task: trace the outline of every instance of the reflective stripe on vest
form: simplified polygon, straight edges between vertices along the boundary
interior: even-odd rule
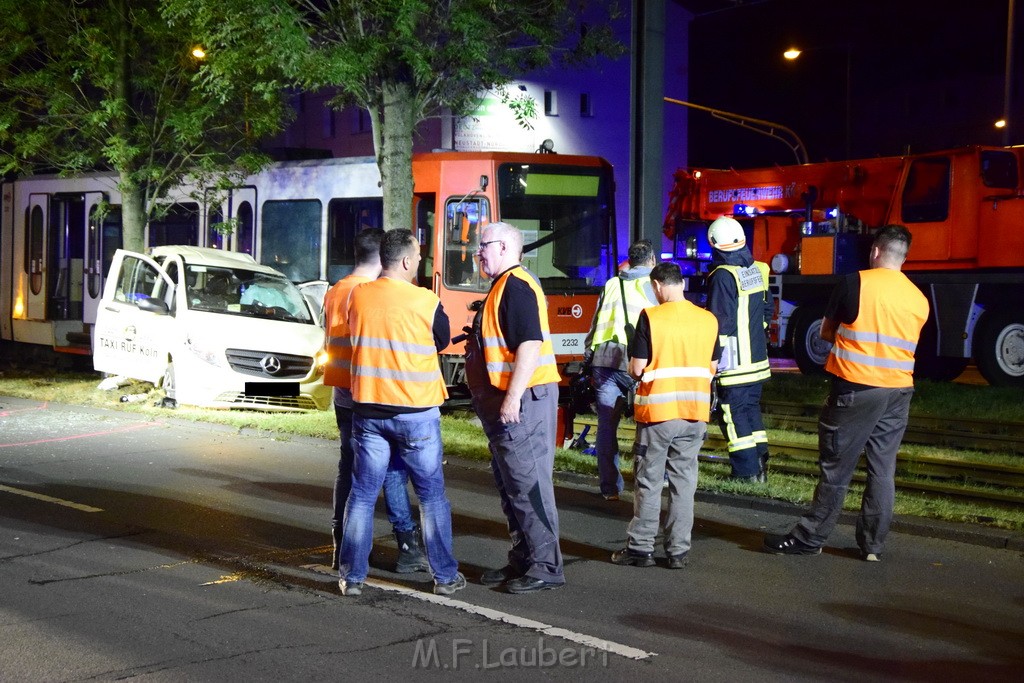
[[[328,291],[324,303],[325,326],[327,331],[326,349],[328,356],[328,361],[324,369],[323,381],[325,385],[349,389],[351,385],[351,346],[349,336],[348,317],[350,294],[357,285],[372,281],[368,278],[354,275],[350,275],[336,282]]]
[[[914,355],[921,330],[928,316],[929,306],[926,297],[901,271],[883,268],[860,271],[860,295],[857,319],[851,325],[839,324],[835,342],[826,363],[826,371],[848,381],[869,386],[895,388],[913,386]]]
[[[354,402],[394,406],[427,408],[441,405],[447,396],[433,337],[433,320],[440,302],[434,293],[406,282],[390,278],[382,278],[353,288],[350,300],[349,320],[352,346],[352,394]]]
[[[590,348],[595,348],[603,343],[611,341],[626,345],[626,338],[624,314],[622,300],[622,290],[626,295],[626,313],[631,324],[635,327],[641,311],[656,304],[651,288],[649,275],[634,279],[622,281],[621,286],[618,277],[612,278],[606,282],[601,300],[601,306],[596,314],[593,337]]]
[[[745,267],[730,265],[719,266],[715,270],[722,269],[730,273],[735,280],[738,294],[736,304],[737,334],[737,358],[733,360],[733,367],[719,373],[719,383],[724,386],[738,385],[767,380],[770,376],[770,364],[765,351],[765,358],[758,360],[753,360],[752,341],[754,335],[764,336],[763,306],[765,293],[768,289],[769,268],[766,263],[755,261],[751,266]],[[725,336],[721,343],[725,345]]]
[[[509,278],[515,277],[527,283],[534,294],[536,299],[542,336],[539,363],[528,382],[527,387],[560,381],[551,340],[546,301],[543,291],[533,276],[520,265],[506,272],[495,282],[486,299],[482,313],[481,332],[484,359],[490,383],[495,387],[503,391],[508,389],[510,379],[515,367],[516,358],[514,353],[509,349],[500,329],[498,314],[502,297]]]
[[[634,405],[635,421],[646,423],[656,423],[676,419],[697,420],[706,422],[710,419],[711,361],[714,351],[718,325],[714,315],[684,300],[666,303],[646,309],[650,328],[652,354],[640,380]]]

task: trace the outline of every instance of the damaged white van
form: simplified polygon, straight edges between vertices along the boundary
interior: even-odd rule
[[[115,253],[97,313],[92,342],[94,368],[98,371],[143,380],[163,387],[167,398],[182,404],[220,408],[251,408],[286,411],[327,409],[332,391],[322,383],[324,332],[310,306],[297,287],[280,272],[258,263],[248,254],[190,246],[163,246],[154,248],[151,256],[120,250]]]

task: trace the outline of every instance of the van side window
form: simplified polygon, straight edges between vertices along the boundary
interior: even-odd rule
[[[133,303],[143,298],[154,296],[156,286],[160,279],[157,272],[152,266],[137,258],[125,255],[120,272],[120,279],[114,295],[114,300],[122,302]]]

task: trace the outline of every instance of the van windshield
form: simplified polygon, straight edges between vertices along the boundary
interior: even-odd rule
[[[228,268],[197,264],[185,264],[188,309],[192,310],[266,319],[315,324],[310,312],[300,292],[294,284],[282,276],[236,268]]]

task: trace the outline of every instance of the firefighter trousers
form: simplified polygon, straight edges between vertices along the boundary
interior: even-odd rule
[[[732,477],[749,478],[759,476],[768,456],[768,444],[767,435],[763,424],[760,405],[763,382],[755,382],[749,384],[718,387],[719,408],[718,419],[721,430],[728,443],[728,449]]]

